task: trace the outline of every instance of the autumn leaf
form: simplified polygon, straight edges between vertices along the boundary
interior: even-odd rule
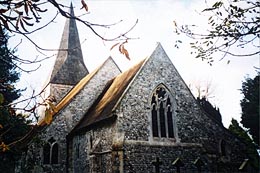
[[[0,9],[0,13],[4,13],[8,11],[8,9]]]
[[[124,40],[124,42],[120,44],[119,42],[113,45],[110,49],[110,51],[114,48],[119,45],[119,46],[118,49],[119,47],[119,52],[124,55],[125,55],[125,56],[129,61],[130,59],[129,52],[127,50],[124,46],[127,42],[128,43],[127,39],[125,42]]]
[[[130,59],[130,57],[128,52],[126,48],[125,50],[124,44],[128,42],[126,41],[120,45],[119,48],[119,52],[123,54],[124,56],[125,54],[125,56],[129,61]]]
[[[56,113],[57,111],[56,106],[52,103],[48,103],[51,110],[51,112]]]
[[[121,52],[124,56],[125,55],[126,58],[130,60],[129,53],[128,52],[124,47],[124,46],[123,44],[121,48]]]
[[[18,20],[20,21],[21,28],[22,27],[25,32],[29,32],[28,31],[25,27],[22,20]]]
[[[4,26],[7,30],[11,31],[8,24],[7,20],[3,18],[0,16],[0,19],[4,25]]]
[[[27,21],[28,19],[25,18],[25,17],[23,17],[23,20],[26,23],[26,25],[28,25],[28,26],[33,26],[34,24],[33,23],[30,23]],[[29,19],[30,20],[30,19]]]
[[[81,0],[82,7],[80,8],[83,9],[83,7],[86,11],[87,13],[88,11],[88,7],[84,0]]]
[[[4,152],[8,150],[9,150],[8,144],[7,146],[3,141],[0,146],[0,149]]]
[[[48,102],[56,102],[56,98],[54,96],[50,96],[45,100]]]
[[[20,2],[16,4],[15,3],[15,8],[19,8],[23,6],[23,4],[24,3]],[[25,4],[26,4],[26,3],[25,2]]]
[[[51,108],[46,108],[45,112],[45,116],[44,121],[47,123],[45,124],[50,124],[52,120],[52,113]]]
[[[28,5],[26,2],[24,5],[24,9],[26,13],[27,17],[28,15],[28,10],[29,12],[28,8],[29,10]]]
[[[0,123],[0,129],[3,128],[3,127]]]
[[[115,44],[109,49],[111,50],[118,45],[119,45],[119,42]]]

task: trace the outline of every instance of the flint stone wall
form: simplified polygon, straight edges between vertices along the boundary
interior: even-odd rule
[[[150,146],[156,145],[160,144],[161,148],[147,150],[147,155],[143,155],[143,160],[149,161],[157,156],[160,158],[167,158],[174,161],[178,155],[187,163],[186,168],[192,170],[191,162],[186,159],[192,158],[191,160],[197,157],[206,157],[207,159],[208,168],[212,171],[216,171],[215,164],[220,162],[229,163],[228,170],[237,169],[246,157],[244,153],[246,146],[226,129],[207,115],[201,108],[180,76],[170,60],[162,48],[160,46],[150,57],[136,78],[131,85],[126,94],[123,98],[117,110],[118,120],[118,132],[125,132],[125,141],[143,141],[148,142]],[[165,85],[172,94],[174,98],[175,110],[173,113],[176,122],[175,127],[177,131],[177,135],[174,140],[162,138],[153,138],[151,130],[151,106],[150,106],[152,94],[154,90],[159,84]],[[136,156],[129,153],[142,153],[143,148],[148,146],[143,145],[132,147],[126,146],[126,150],[125,157],[131,160],[135,170],[146,169],[147,163],[135,158]],[[196,152],[195,153],[194,148],[185,149],[184,147],[182,152],[181,148],[163,147],[168,143],[173,146],[179,143],[191,143],[200,144],[203,148]],[[222,156],[220,145],[221,140],[226,140],[228,156]],[[231,163],[234,163],[236,168],[232,168]],[[172,153],[166,157],[164,153]]]
[[[39,165],[43,168],[44,172],[55,172],[59,173],[66,172],[66,166],[67,152],[66,136],[85,114],[86,112],[93,103],[98,95],[102,92],[107,82],[116,76],[120,73],[120,71],[114,62],[110,57],[104,65],[96,74],[77,95],[59,112],[53,118],[51,124],[46,126],[37,136],[37,141],[41,141],[40,145],[36,143],[32,142],[28,148],[27,160],[31,160],[34,162],[33,165]],[[52,137],[55,139],[59,146],[59,159],[58,164],[54,165],[47,165],[42,163],[43,159],[42,153],[42,149],[44,142],[48,141]],[[27,167],[25,165],[20,167]],[[19,169],[16,170],[19,172]]]
[[[112,173],[113,172],[112,161],[112,146],[116,131],[115,124],[116,123],[110,122],[101,126],[97,126],[97,127],[80,135],[74,136],[73,141],[73,149],[72,156],[73,156],[72,160],[73,164],[71,172],[77,173],[84,172]],[[77,157],[76,145],[80,145],[80,153],[79,157]],[[92,142],[92,147],[91,145]]]

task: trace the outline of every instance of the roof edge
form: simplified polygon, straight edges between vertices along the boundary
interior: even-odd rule
[[[129,89],[133,82],[140,73],[142,70],[144,66],[148,61],[152,55],[158,48],[158,47],[162,47],[160,42],[157,42],[155,48],[150,55],[139,62],[139,63],[143,61],[144,61],[142,65],[139,70],[138,70],[136,74],[130,82],[127,87],[124,91],[121,96],[118,100],[114,107],[113,106],[112,112],[114,112],[117,107],[125,95],[126,93]]]
[[[140,64],[143,60],[144,61],[142,65],[134,76],[130,82],[127,86],[126,88],[116,103],[111,112],[114,112],[117,107],[127,92],[134,81],[139,74],[143,68],[145,64],[146,64],[149,59],[149,57],[148,57],[146,58],[145,58],[139,62]]]
[[[56,115],[61,110],[71,101],[71,99],[75,97],[82,89],[100,70],[105,64],[109,59],[112,59],[115,64],[115,61],[111,58],[113,57],[108,57],[102,64],[91,73],[88,74],[83,78],[67,93],[55,107],[55,112],[51,115],[52,117]],[[43,126],[47,124],[45,122],[44,119],[38,123],[39,126]]]

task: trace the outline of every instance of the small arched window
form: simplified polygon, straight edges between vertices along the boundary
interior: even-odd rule
[[[51,148],[49,143],[46,143],[43,148],[43,164],[49,164],[50,162],[50,150]]]
[[[52,147],[51,162],[51,164],[58,164],[58,144],[56,143],[54,143]]]
[[[172,101],[173,101],[172,97],[169,91],[164,85],[159,85],[155,90],[152,95],[151,103],[151,107],[152,133],[153,137],[171,138],[175,138],[174,131],[174,126],[173,109],[173,105]]]
[[[58,159],[59,147],[55,140],[52,138],[50,139],[49,139],[47,143],[43,146],[43,164],[58,164]]]

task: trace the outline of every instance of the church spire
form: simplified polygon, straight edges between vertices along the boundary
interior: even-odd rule
[[[78,31],[77,28],[75,19],[71,18],[67,18],[66,21],[61,40],[60,45],[59,51],[57,56],[53,70],[51,74],[50,81],[51,84],[74,85],[80,81],[84,76],[88,74],[88,71],[84,63],[81,48]],[[73,7],[71,2],[70,11],[70,15],[74,17],[74,12]]]

